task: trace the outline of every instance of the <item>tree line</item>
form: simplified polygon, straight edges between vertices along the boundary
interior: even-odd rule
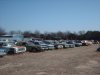
[[[67,40],[99,40],[100,42],[100,31],[86,31],[72,32],[68,31],[64,32],[60,31],[56,32],[47,32],[41,33],[41,32],[37,30],[33,32],[29,31],[23,31],[25,32],[17,31],[13,31],[7,32],[2,28],[0,26],[0,35],[11,34],[9,35],[17,34],[21,34],[25,36],[26,37],[31,37],[44,39],[48,40],[46,39],[51,40],[58,40],[62,39]]]

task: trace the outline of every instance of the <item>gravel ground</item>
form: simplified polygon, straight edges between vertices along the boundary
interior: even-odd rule
[[[2,58],[0,58],[0,75],[100,75],[100,53],[98,52],[96,52],[96,50],[98,46],[99,45],[91,45],[93,46],[88,46],[72,48],[57,50],[48,51],[37,53],[29,53],[29,52],[18,54],[12,55],[8,55]]]

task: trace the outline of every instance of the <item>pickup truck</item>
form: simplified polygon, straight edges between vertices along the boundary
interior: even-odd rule
[[[22,46],[16,46],[15,44],[8,42],[2,42],[2,47],[7,48],[6,52],[9,53],[19,53],[26,52],[26,47]]]

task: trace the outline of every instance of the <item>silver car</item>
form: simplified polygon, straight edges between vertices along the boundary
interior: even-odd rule
[[[47,46],[49,50],[53,50],[54,48],[54,46],[52,42],[46,40],[44,41],[43,41]]]
[[[74,42],[70,41],[65,42],[69,45],[69,48],[74,48],[75,46],[76,45],[72,43]]]

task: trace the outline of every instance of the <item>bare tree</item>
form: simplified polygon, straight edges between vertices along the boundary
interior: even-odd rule
[[[79,35],[83,35],[87,32],[83,31],[79,31],[78,33]]]
[[[29,31],[24,31],[23,34],[25,37],[31,37],[32,35],[30,34],[33,34]]]
[[[10,31],[9,34],[11,35],[16,34],[16,31]]]
[[[0,28],[0,35],[5,35],[6,34],[5,30],[1,27]]]
[[[40,34],[41,35],[40,31],[36,30],[34,33],[36,38],[40,38]]]

